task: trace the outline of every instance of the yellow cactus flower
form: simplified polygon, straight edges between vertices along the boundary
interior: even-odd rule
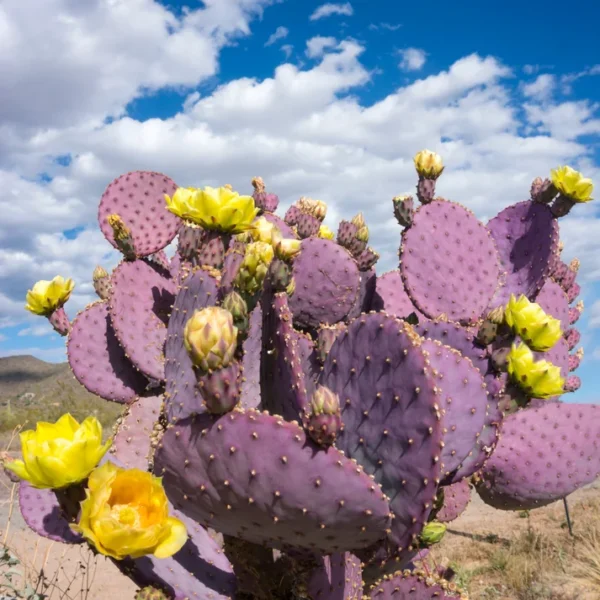
[[[274,224],[270,222],[264,217],[260,217],[255,220],[252,227],[248,232],[252,240],[272,244],[272,240],[275,233],[280,231]]]
[[[184,345],[195,365],[205,371],[220,369],[229,365],[233,359],[237,345],[238,330],[233,323],[233,315],[223,308],[212,306],[201,310],[197,310],[187,322],[184,329]]]
[[[93,545],[99,553],[121,560],[127,557],[136,558],[151,554],[159,558],[167,558],[178,552],[184,545],[188,538],[186,527],[180,520],[170,516],[167,498],[162,485],[162,480],[147,472],[137,469],[122,469],[109,462],[91,472],[87,486],[86,497],[81,504],[81,515],[78,524],[70,527],[79,533]]]
[[[354,216],[351,220],[351,223],[355,225],[359,230],[367,225],[366,224],[364,217],[362,213],[358,213],[358,214]]]
[[[206,187],[204,189],[178,188],[172,198],[165,194],[165,198],[168,210],[185,220],[190,221],[206,229],[218,231],[231,234],[238,233],[251,229],[254,220],[259,211],[255,206],[254,199],[250,196],[241,196],[227,186],[218,188]]]
[[[271,243],[274,249],[276,257],[285,261],[289,260],[298,254],[301,249],[301,240],[290,238],[283,238],[283,237],[277,228],[273,233]]]
[[[535,351],[546,351],[553,347],[562,335],[560,321],[546,314],[539,304],[531,302],[522,294],[518,299],[512,294],[505,309],[504,318],[508,326],[512,328],[513,332],[520,337]]]
[[[96,418],[88,417],[80,425],[68,412],[55,423],[37,422],[36,429],[22,432],[20,436],[23,459],[13,461],[5,466],[21,478],[26,480],[34,487],[44,489],[59,489],[84,481],[101,460],[111,445],[111,440],[102,445],[102,426]]]
[[[55,276],[52,281],[42,280],[37,282],[32,289],[27,292],[25,308],[35,314],[43,316],[48,316],[67,302],[74,288],[74,283],[72,279],[65,279],[61,276]]]
[[[560,368],[545,360],[536,361],[532,352],[525,344],[513,345],[507,359],[508,372],[511,377],[530,397],[539,398],[547,398],[560,395],[564,392],[564,380],[561,375]]]
[[[335,238],[335,234],[327,225],[323,224],[322,224],[319,229],[318,233],[318,237],[325,239],[328,239],[332,240]]]
[[[591,178],[584,178],[582,174],[568,166],[564,166],[551,170],[551,179],[554,186],[561,194],[576,202],[588,202],[592,200],[593,184]]]
[[[441,174],[444,168],[442,160],[439,154],[427,150],[423,150],[416,154],[413,160],[417,171],[420,176],[429,179],[437,179]]]
[[[245,255],[237,275],[235,283],[239,289],[252,296],[261,289],[270,264],[274,257],[274,250],[272,246],[264,242],[254,242],[247,246]]]

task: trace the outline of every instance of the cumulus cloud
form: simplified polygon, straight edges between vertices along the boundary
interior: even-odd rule
[[[316,8],[314,12],[310,16],[310,20],[313,21],[318,20],[333,15],[342,15],[349,16],[353,15],[353,9],[350,3],[326,3]]]
[[[541,74],[533,82],[524,84],[523,87],[523,94],[527,97],[542,101],[549,99],[556,86],[556,77],[550,74]]]
[[[267,40],[264,45],[268,46],[272,45],[279,40],[284,39],[288,36],[289,32],[288,28],[282,26],[278,26],[275,32],[271,34]]]
[[[600,300],[596,300],[592,305],[589,310],[589,320],[588,322],[590,327],[596,328],[600,328]]]
[[[425,65],[427,55],[424,50],[416,48],[407,48],[399,51],[401,58],[399,65],[400,68],[405,71],[416,71],[421,69]]]
[[[201,71],[172,54],[173,71],[152,80],[148,71],[130,74],[137,55],[127,39],[117,40],[104,22],[121,3],[50,1],[59,15],[69,15],[74,28],[63,30],[64,41],[48,37],[48,47],[56,46],[55,57],[77,48],[72,37],[85,41],[83,23],[98,23],[90,38],[104,53],[105,64],[96,72],[91,50],[80,55],[85,68],[73,75],[77,85],[97,96],[89,103],[84,89],[69,119],[51,97],[56,91],[47,78],[36,82],[37,109],[25,103],[19,114],[17,97],[31,90],[35,71],[26,52],[19,68],[19,53],[12,54],[13,88],[2,91],[14,114],[0,106],[0,290],[0,328],[19,324],[31,349],[39,346],[34,334],[43,325],[23,310],[23,296],[36,279],[48,279],[59,273],[74,278],[77,286],[66,310],[72,316],[94,298],[90,275],[97,263],[111,269],[120,258],[99,233],[96,221],[97,201],[108,183],[118,174],[137,169],[167,172],[180,185],[221,185],[228,182],[241,192],[251,192],[250,179],[258,174],[281,199],[282,210],[303,194],[329,202],[328,224],[335,229],[337,221],[364,209],[375,248],[382,255],[378,271],[396,267],[400,229],[391,217],[391,197],[413,192],[416,180],[411,156],[425,146],[442,154],[447,167],[437,186],[439,194],[465,204],[484,220],[493,216],[500,208],[527,197],[531,180],[559,164],[572,163],[594,179],[600,173],[581,137],[600,132],[596,106],[586,101],[566,102],[530,95],[523,109],[524,87],[515,86],[515,74],[498,59],[475,54],[463,57],[442,71],[400,86],[373,102],[361,102],[359,93],[381,76],[364,65],[364,45],[356,41],[317,36],[307,41],[308,67],[282,63],[265,79],[247,77],[225,82],[208,92],[192,83],[215,73],[216,64]],[[157,19],[163,25],[147,25],[157,36],[165,28],[158,46],[166,49],[184,29],[193,40],[205,39],[217,61],[219,48],[248,33],[251,19],[268,1],[211,0],[199,14],[192,11],[178,17],[146,0],[132,0],[127,10],[139,9],[141,19]],[[600,248],[597,209],[591,204],[561,220],[561,234],[567,241],[566,253],[577,253],[582,261],[582,280],[600,281]],[[147,86],[191,86],[180,112],[171,117],[137,120],[122,113],[125,106]],[[15,28],[14,12],[31,0],[1,4],[0,31],[10,31],[0,42],[17,49],[21,38],[36,44],[40,24],[23,18]],[[147,68],[156,74],[168,59],[151,46]],[[65,70],[71,69],[77,53],[65,58]],[[22,67],[24,91],[13,76]],[[61,164],[55,157],[67,155],[72,159]],[[45,110],[38,98],[50,98]],[[44,171],[52,181],[38,177]],[[221,11],[226,4],[235,12]]]
[[[305,53],[310,58],[318,58],[322,56],[327,48],[331,48],[337,46],[337,40],[333,37],[315,36],[307,41],[307,47]]]

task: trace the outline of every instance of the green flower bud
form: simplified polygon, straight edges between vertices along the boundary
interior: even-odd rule
[[[423,546],[428,547],[438,543],[443,539],[446,531],[446,525],[439,522],[433,521],[426,524],[422,531],[419,539]]]
[[[274,257],[274,250],[272,246],[265,242],[254,242],[247,246],[244,258],[237,275],[235,283],[240,290],[252,296],[261,289],[269,268],[269,266]]]

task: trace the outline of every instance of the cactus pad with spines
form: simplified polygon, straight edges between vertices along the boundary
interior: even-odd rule
[[[105,399],[125,403],[131,401],[146,388],[148,381],[133,365],[127,358],[116,337],[109,315],[108,304],[104,302],[97,302],[84,309],[75,319],[68,337],[67,350],[69,363],[75,377],[89,391]]]
[[[441,579],[429,576],[424,572],[414,573],[416,572],[401,571],[385,576],[371,587],[368,595],[364,597],[368,600],[417,600],[442,600],[457,599],[466,600],[467,596],[458,591],[457,586]]]
[[[296,289],[289,302],[294,318],[294,325],[317,328],[320,324],[333,324],[345,318],[351,311],[357,299],[360,288],[360,276],[356,263],[348,252],[329,239],[313,238],[303,239],[300,253],[295,258],[293,264],[293,275],[296,285]]]
[[[564,332],[569,326],[569,301],[565,293],[559,285],[551,279],[547,279],[535,299],[535,302],[540,305],[544,312],[553,317],[561,322],[561,328]]]
[[[338,436],[336,445],[374,477],[389,498],[394,517],[390,537],[396,545],[406,548],[420,532],[431,508],[440,473],[442,425],[434,379],[427,367],[426,356],[421,347],[421,340],[411,326],[392,317],[381,313],[360,316],[337,338],[324,365],[320,382],[339,395],[344,429]]]
[[[166,432],[155,455],[155,472],[162,477],[168,494],[178,509],[197,521],[227,534],[255,543],[265,543],[276,548],[288,545],[330,553],[346,548],[366,547],[384,536],[390,525],[389,505],[378,485],[362,470],[333,447],[324,449],[311,442],[299,425],[268,414],[248,410],[232,412],[216,420],[206,415],[180,421]]]
[[[114,180],[106,189],[100,201],[98,217],[100,227],[106,239],[116,248],[113,231],[107,220],[109,215],[118,214],[131,232],[137,257],[148,256],[166,247],[176,236],[181,226],[181,220],[166,209],[164,194],[172,196],[177,188],[176,184],[168,177],[159,173],[144,171],[135,171],[123,175]]]
[[[525,510],[543,506],[565,497],[584,485],[593,482],[600,474],[600,406],[584,404],[548,403],[542,406],[518,412],[505,418],[500,439],[493,454],[480,473],[481,479],[476,488],[485,502],[496,508],[508,510]]]
[[[70,544],[77,544],[82,542],[83,538],[70,529],[69,522],[63,514],[56,496],[52,490],[35,488],[25,481],[20,481],[19,486],[19,505],[24,520],[31,529],[40,535],[53,541]]]
[[[498,255],[491,235],[470,211],[457,204],[440,199],[422,206],[415,213],[412,226],[403,232],[400,259],[400,269],[406,290],[416,306],[428,317],[433,318],[445,315],[450,320],[465,323],[474,323],[480,318],[498,287],[499,273]]]
[[[363,592],[362,571],[361,562],[356,556],[349,552],[333,554],[322,558],[322,563],[313,573],[308,583],[309,596],[314,599],[345,600],[361,600]]]
[[[167,331],[167,325],[173,303],[176,286],[167,270],[156,264],[150,264],[142,259],[131,262],[124,261],[116,268],[111,277],[112,292],[109,304],[112,324],[121,345],[132,363],[145,375],[156,380],[164,380],[164,348]]]
[[[124,468],[135,468],[147,471],[154,441],[157,437],[163,399],[162,395],[147,395],[136,399],[136,400],[128,405],[124,413],[120,418],[115,429],[116,430],[110,452]]]
[[[460,481],[449,486],[443,487],[443,503],[441,508],[434,518],[441,523],[448,523],[458,518],[466,509],[470,502],[471,496],[471,487],[467,478]]]
[[[392,270],[378,277],[376,281],[374,294],[371,306],[374,311],[383,311],[399,318],[407,318],[410,314],[415,313],[420,321],[427,318],[423,314],[413,303],[406,291],[399,270]]]
[[[506,273],[505,284],[499,289],[492,302],[492,308],[505,304],[513,293],[517,297],[523,294],[530,298],[534,297],[541,288],[553,267],[558,253],[558,225],[548,206],[536,202],[526,201],[508,207],[490,220],[487,226],[495,242],[499,255],[502,268]]]

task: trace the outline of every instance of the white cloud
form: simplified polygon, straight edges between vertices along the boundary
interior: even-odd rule
[[[573,140],[580,136],[600,133],[600,119],[595,117],[598,111],[599,105],[593,104],[585,100],[573,102],[567,102],[542,106],[535,104],[525,104],[524,106],[529,123],[538,127],[539,132],[548,133],[554,137],[567,140]]]
[[[53,334],[56,335],[55,331],[47,320],[44,320],[43,324],[35,326],[25,328],[20,330],[17,335],[20,337],[27,336],[31,336],[38,337],[45,336]]]
[[[326,49],[334,47],[338,44],[336,38],[332,37],[315,36],[307,41],[307,47],[305,53],[310,58],[317,58],[321,57]]]
[[[284,39],[288,36],[289,32],[288,28],[282,26],[278,26],[275,32],[270,35],[267,42],[263,45],[268,46],[272,45],[279,40]]]
[[[556,80],[554,75],[548,74],[541,74],[534,81],[523,85],[523,91],[524,95],[530,98],[543,101],[549,99],[556,86]]]
[[[333,15],[342,15],[349,16],[353,15],[353,9],[350,3],[326,3],[320,6],[311,14],[310,19],[312,21],[327,17]]]
[[[402,24],[395,24],[384,22],[376,23],[378,24],[372,23],[369,25],[369,29],[373,31],[385,30],[388,31],[396,31],[402,27]]]
[[[398,66],[403,70],[408,71],[413,71],[420,70],[425,64],[427,55],[424,50],[416,48],[408,48],[398,51],[401,57],[401,61]]]
[[[566,74],[561,76],[560,80],[563,93],[568,94],[572,93],[572,84],[576,81],[584,77],[598,75],[600,75],[600,64],[597,64],[582,70],[578,72]]]
[[[293,51],[294,46],[290,44],[283,44],[280,49],[284,52],[286,59],[289,59]]]

